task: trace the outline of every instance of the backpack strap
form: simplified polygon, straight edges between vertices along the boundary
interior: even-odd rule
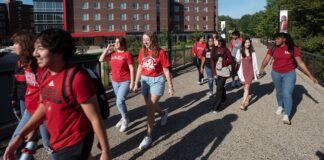
[[[71,103],[69,96],[70,95],[74,98],[72,99],[76,99],[73,93],[73,89],[72,91],[73,85],[73,80],[75,76],[75,75],[80,69],[80,68],[76,66],[77,67],[71,67],[66,70],[64,75],[62,89],[62,94],[64,99],[66,103]]]

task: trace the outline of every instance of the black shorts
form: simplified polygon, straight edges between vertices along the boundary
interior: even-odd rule
[[[56,160],[87,160],[90,154],[93,143],[94,138],[94,134],[92,132],[82,140],[76,144],[59,150],[54,152],[53,154],[53,158]]]

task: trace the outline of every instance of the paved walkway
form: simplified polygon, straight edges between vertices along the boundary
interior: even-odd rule
[[[193,67],[189,67],[181,71],[173,80],[176,93],[172,98],[166,95],[162,97],[160,104],[162,108],[169,108],[169,117],[167,126],[161,127],[157,118],[154,133],[154,142],[151,148],[145,151],[141,151],[137,148],[143,137],[146,129],[145,103],[140,93],[130,95],[127,103],[129,111],[129,115],[132,121],[129,128],[125,133],[121,133],[114,126],[120,117],[112,99],[111,117],[106,121],[106,125],[113,158],[118,160],[139,159],[145,160],[149,159],[170,160],[210,159],[215,160],[249,160],[272,159],[311,160],[324,158],[324,89],[320,87],[316,87],[298,71],[297,82],[294,93],[294,108],[291,126],[282,124],[282,117],[275,114],[276,105],[275,92],[271,79],[270,72],[271,66],[268,66],[266,70],[268,74],[260,80],[253,83],[252,88],[252,99],[248,109],[246,112],[239,110],[239,106],[243,93],[242,87],[233,90],[227,87],[227,100],[220,113],[210,113],[212,101],[207,95],[208,88],[207,83],[201,86],[196,84],[197,72]],[[256,40],[254,44],[260,65],[266,51],[265,47]],[[48,159],[41,148],[37,154],[36,159]],[[99,153],[98,149],[94,145],[92,153],[97,158]]]

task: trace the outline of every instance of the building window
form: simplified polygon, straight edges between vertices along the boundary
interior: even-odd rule
[[[145,10],[149,10],[149,4],[148,3],[144,3],[143,6],[144,11]]]
[[[185,3],[189,3],[189,0],[184,0]]]
[[[94,2],[93,5],[94,9],[100,9],[100,2]]]
[[[185,16],[185,21],[189,21],[190,20],[190,16]]]
[[[203,21],[208,21],[208,16],[203,16]]]
[[[135,10],[139,9],[139,3],[133,3],[133,9],[137,9]]]
[[[124,24],[123,26],[122,24],[120,29],[123,31],[127,31],[127,25]]]
[[[124,3],[120,3],[120,8],[122,9],[126,9],[127,8],[127,4],[123,2]]]
[[[133,25],[133,29],[134,31],[138,31],[139,29],[139,25]]]
[[[199,25],[194,25],[194,29],[197,30],[199,30]]]
[[[177,13],[180,11],[180,7],[178,6],[174,6],[174,12]]]
[[[187,12],[189,12],[190,11],[190,7],[184,7],[184,11]]]
[[[108,10],[109,9],[113,9],[114,7],[114,3],[112,2],[108,2],[107,5]]]
[[[194,20],[197,21],[199,21],[199,16],[194,16]]]
[[[82,5],[82,9],[88,9],[89,7],[89,3],[87,2],[83,2]]]
[[[108,20],[114,20],[114,14],[108,14]]]
[[[189,30],[189,28],[190,30],[189,25],[186,25],[184,26],[185,30]]]
[[[127,20],[127,15],[124,13],[120,15],[122,16],[120,17],[122,21],[123,20]]]
[[[82,14],[82,20],[84,21],[88,21],[89,19],[89,14]]]
[[[144,31],[146,31],[150,30],[150,28],[149,24],[145,24],[144,27]]]
[[[199,0],[194,0],[194,3],[199,3]]]
[[[144,20],[149,20],[149,14],[144,14],[143,17]]]
[[[85,32],[89,32],[89,25],[83,25],[82,27],[82,31]]]
[[[95,25],[94,27],[94,31],[97,32],[101,31],[101,25]]]
[[[181,16],[178,15],[174,16],[174,20],[175,22],[179,22],[180,21],[180,17]]]
[[[139,20],[139,14],[133,14],[133,20]]]
[[[114,25],[112,24],[113,25],[108,25],[108,31],[114,31]]]
[[[97,13],[98,14],[94,14],[94,20],[97,21],[101,20],[101,15]]]
[[[179,31],[180,29],[180,25],[175,25],[174,28],[175,31]]]
[[[203,28],[203,30],[208,30],[208,25],[204,25]]]
[[[195,7],[194,10],[195,13],[198,13],[199,11],[199,7]]]
[[[203,10],[203,12],[207,13],[208,12],[208,8],[206,7],[204,7]]]
[[[203,3],[208,3],[208,0],[203,0]]]
[[[178,3],[179,3],[179,0],[173,0]]]

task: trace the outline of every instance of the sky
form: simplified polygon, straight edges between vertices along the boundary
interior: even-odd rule
[[[248,14],[252,14],[257,12],[263,10],[266,5],[266,0],[218,0],[219,6],[219,15],[227,15],[233,18],[238,19],[242,17],[243,15]],[[32,4],[32,0],[24,0],[22,1],[26,4]],[[3,3],[4,1],[5,0],[0,0],[0,3]]]
[[[259,11],[264,10],[265,10],[266,2],[266,0],[218,0],[219,10],[219,15],[222,15],[229,16],[232,18],[238,19],[242,17],[243,15],[248,14],[253,14]]]

